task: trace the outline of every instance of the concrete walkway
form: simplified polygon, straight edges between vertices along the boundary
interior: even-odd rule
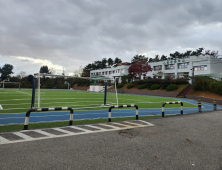
[[[9,169],[73,169],[80,170],[84,169],[113,170],[127,170],[131,169],[136,170],[198,170],[222,170],[222,111],[207,112],[173,116],[164,118],[148,119],[146,121],[153,124],[153,126],[133,128],[122,130],[86,134],[41,140],[37,140],[33,141],[7,144],[0,145],[0,164],[2,170]]]

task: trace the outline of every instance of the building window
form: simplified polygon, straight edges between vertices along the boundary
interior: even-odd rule
[[[112,71],[109,71],[109,74],[112,74]]]
[[[168,64],[170,65],[165,65],[165,70],[170,70],[175,69],[175,64]]]
[[[102,75],[104,75],[104,72],[102,72]]]
[[[182,69],[189,68],[189,62],[185,63],[179,63],[178,65],[178,69]]]
[[[115,70],[112,72],[115,73]]]
[[[162,65],[157,65],[159,66],[154,66],[154,71],[157,71],[162,70]]]
[[[197,71],[202,71],[207,70],[207,65],[202,65],[200,66],[194,66],[194,70]]]

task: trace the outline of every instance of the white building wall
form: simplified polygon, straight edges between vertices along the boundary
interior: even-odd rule
[[[179,59],[173,60],[168,60],[150,63],[149,64],[153,70],[153,71],[148,72],[145,77],[149,77],[154,78],[153,74],[157,74],[159,71],[163,72],[162,78],[166,78],[166,76],[172,75],[176,78],[183,75],[185,72],[189,72],[189,76],[192,76],[192,70],[190,70],[194,67],[202,66],[206,65],[207,66],[207,70],[195,70],[193,75],[212,74],[217,73],[222,74],[222,60],[211,56],[191,56],[188,58]],[[92,70],[90,73],[90,76],[97,75],[99,75],[111,78],[118,78],[120,83],[122,82],[121,77],[129,74],[129,65],[122,65],[120,66],[96,70]],[[182,63],[189,63],[189,67],[185,68],[179,68],[179,64],[181,64]],[[167,70],[165,67],[169,64],[175,64],[175,65],[174,69]],[[163,69],[155,71],[153,66],[158,66],[161,65]],[[107,74],[104,73],[108,72],[107,73]],[[111,75],[110,73],[111,70]]]
[[[179,59],[166,61],[162,61],[151,63],[148,64],[153,68],[153,71],[152,72],[148,72],[145,76],[153,78],[153,74],[157,74],[158,72],[159,71],[163,72],[163,74],[162,78],[164,78],[169,75],[174,75],[176,79],[177,77],[182,75],[186,72],[188,72],[190,77],[191,75],[192,77],[192,70],[190,70],[194,67],[203,66],[207,66],[207,70],[196,70],[194,71],[194,75],[211,74],[215,73],[219,73],[222,74],[222,60],[219,59],[211,56],[190,56],[189,58]],[[175,68],[173,69],[168,70],[164,67],[169,64],[175,64]],[[189,67],[185,68],[181,68],[177,67],[182,63],[189,63]],[[154,71],[154,66],[159,66],[157,65],[162,65],[162,70]]]
[[[131,66],[127,65],[122,65],[120,66],[114,67],[102,69],[94,70],[90,71],[90,76],[97,75],[99,75],[107,77],[112,79],[113,78],[117,78],[120,80],[117,82],[121,83],[122,82],[121,77],[125,75],[128,75],[129,73],[129,67]],[[110,73],[111,70],[111,75]],[[107,71],[107,74],[105,74],[106,73]],[[104,74],[103,73],[104,71]]]

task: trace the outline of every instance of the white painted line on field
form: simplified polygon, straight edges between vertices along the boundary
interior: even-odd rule
[[[15,91],[17,92],[31,96],[31,94],[19,91]]]
[[[3,108],[0,104],[0,110],[3,110]]]

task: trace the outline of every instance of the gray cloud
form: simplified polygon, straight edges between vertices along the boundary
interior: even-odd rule
[[[141,0],[137,1],[131,0],[116,1],[100,0],[96,1],[88,0],[61,0],[55,1],[51,0],[45,1],[41,0],[37,1],[11,0],[0,0],[0,18],[1,22],[0,29],[0,56],[5,58],[0,61],[5,62],[12,62],[15,68],[24,68],[30,62],[15,63],[16,59],[12,60],[9,56],[13,57],[21,56],[30,58],[50,61],[52,64],[61,66],[66,68],[68,72],[72,72],[79,67],[103,58],[113,58],[118,57],[125,61],[130,61],[132,57],[138,53],[146,53],[148,57],[152,57],[156,54],[163,55],[161,54],[169,55],[170,52],[178,51],[183,52],[189,49],[195,49],[201,47],[211,50],[219,50],[220,54],[222,50],[220,45],[222,40],[218,38],[222,36],[222,14],[221,10],[222,2],[218,0],[213,1],[201,0],[192,0],[182,1],[170,0],[166,1],[162,0]],[[32,70],[22,70],[28,72],[37,72],[40,66],[33,64]]]

